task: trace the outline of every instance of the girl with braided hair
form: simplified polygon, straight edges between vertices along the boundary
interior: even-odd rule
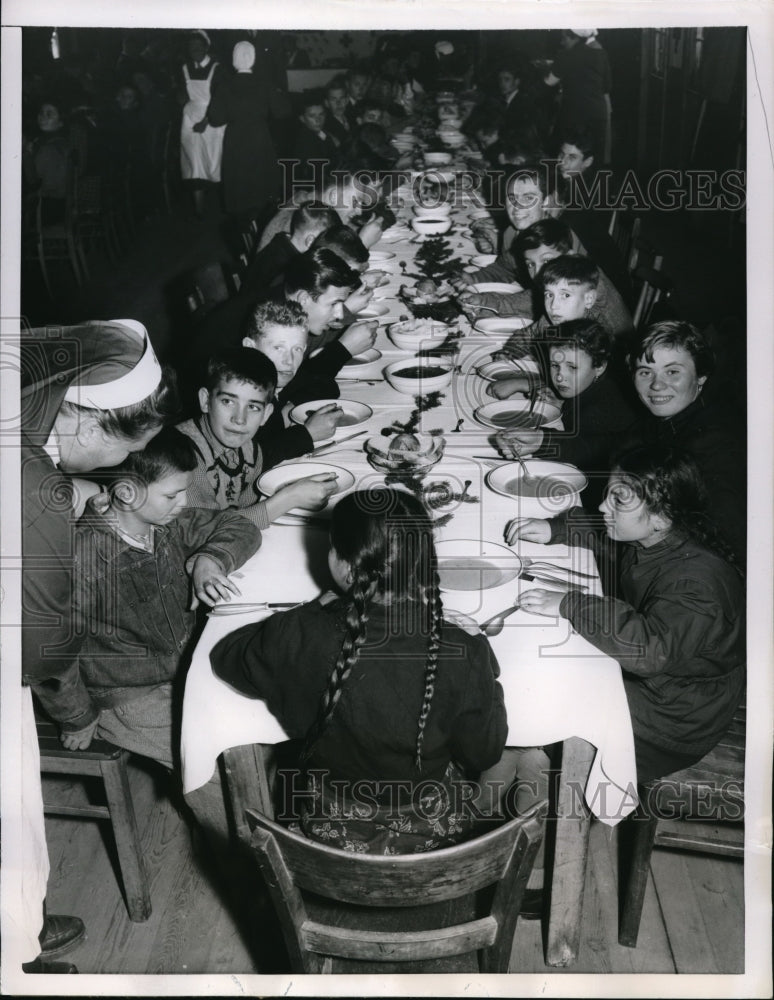
[[[410,492],[381,488],[353,492],[336,504],[331,521],[329,568],[337,589],[310,603],[247,626],[224,638],[210,654],[215,673],[245,695],[264,699],[291,739],[303,741],[300,759],[307,780],[300,812],[301,828],[308,837],[351,851],[386,854],[432,850],[460,841],[473,833],[475,811],[468,808],[464,779],[473,779],[500,759],[508,731],[497,662],[485,636],[469,634],[443,618],[431,521],[423,505]]]
[[[706,512],[705,492],[695,460],[678,450],[649,445],[629,449],[615,457],[606,497],[600,506],[608,538],[625,544],[620,566],[621,599],[534,589],[521,594],[521,608],[539,615],[566,617],[579,634],[620,663],[632,720],[638,780],[642,783],[692,765],[710,751],[724,735],[743,696],[745,677],[745,596],[743,576],[728,545],[721,539]],[[564,533],[553,524],[553,542],[574,534],[571,517],[564,520]],[[524,522],[521,537],[533,537],[531,528]]]

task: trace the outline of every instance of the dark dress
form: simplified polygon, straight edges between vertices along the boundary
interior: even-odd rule
[[[226,211],[231,214],[249,213],[263,208],[270,199],[279,195],[282,176],[268,124],[269,112],[280,113],[268,82],[254,73],[238,73],[224,78],[214,90],[208,109],[208,119],[212,126],[226,125],[221,173]]]
[[[333,843],[340,848],[371,853],[411,853],[449,845],[471,835],[470,819],[455,807],[453,777],[463,772],[474,777],[499,759],[508,733],[498,665],[487,639],[443,623],[435,688],[424,731],[422,770],[415,768],[417,725],[424,694],[427,635],[406,604],[398,607],[370,606],[366,638],[330,721],[311,751],[308,774],[312,799],[302,803],[302,827],[308,837]],[[338,655],[346,629],[347,602],[339,599],[330,602],[324,598],[237,630],[220,641],[210,653],[214,673],[248,697],[264,699],[291,739],[303,739],[316,717],[319,700]],[[418,809],[413,792],[420,785],[448,789],[448,802],[428,821],[431,810]],[[364,793],[373,809],[363,810]]]

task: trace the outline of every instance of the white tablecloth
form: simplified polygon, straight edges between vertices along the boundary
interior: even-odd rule
[[[491,642],[499,661],[509,723],[508,744],[516,746],[544,745],[577,735],[595,745],[597,753],[585,791],[586,803],[601,820],[614,825],[636,806],[636,774],[630,717],[619,666],[572,631],[568,622],[517,612]],[[438,530],[439,539],[479,539],[502,544],[505,524],[514,516],[549,516],[558,510],[542,508],[537,500],[518,500],[495,493],[485,483],[492,463],[471,456],[498,456],[490,441],[496,431],[479,426],[472,417],[476,407],[492,399],[485,395],[486,382],[474,373],[474,365],[503,341],[472,332],[463,317],[460,324],[465,335],[458,361],[461,369],[439,407],[423,413],[420,429],[447,431],[445,458],[427,475],[427,482],[444,481],[460,492],[469,479],[469,494],[479,502],[459,504],[448,524]],[[218,754],[228,747],[254,742],[274,743],[287,737],[262,703],[242,697],[212,675],[208,651],[225,633],[266,615],[266,611],[210,618],[192,660],[186,686],[182,733],[183,788],[188,792],[210,780]],[[406,420],[414,400],[393,390],[381,377],[382,369],[394,359],[412,356],[393,347],[384,327],[409,311],[395,296],[402,281],[401,260],[411,272],[417,243],[391,243],[388,238],[374,249],[394,253],[395,257],[371,265],[390,273],[390,283],[379,290],[377,302],[387,305],[375,346],[383,355],[369,367],[341,372],[341,398],[363,401],[374,409],[363,436],[313,460],[343,466],[354,473],[357,487],[382,483],[383,477],[369,465],[361,443],[396,419]],[[241,569],[242,600],[276,602],[309,600],[331,585],[327,573],[327,533],[324,527],[277,524],[265,532],[261,550]],[[512,604],[519,591],[547,583],[517,580],[482,592],[445,594],[444,605],[481,621]],[[518,555],[569,565],[584,572],[595,572],[591,554],[565,548],[518,543]],[[474,251],[472,242],[458,231],[466,217],[461,210],[449,241],[464,260]],[[350,373],[373,383],[344,381]],[[351,426],[338,433],[341,437],[356,430]],[[462,418],[461,431],[453,431]]]

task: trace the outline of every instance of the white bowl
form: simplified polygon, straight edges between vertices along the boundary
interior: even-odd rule
[[[451,164],[452,160],[451,154],[447,152],[434,151],[424,153],[424,160],[426,165],[431,166],[445,166]]]
[[[487,254],[483,255],[477,255],[471,258],[471,264],[472,264],[479,268],[487,267],[496,261],[498,255],[494,254]]]
[[[503,360],[491,360],[476,366],[477,373],[482,377],[490,381],[495,381],[523,374],[523,369],[515,366],[514,362]]]
[[[541,516],[547,518],[579,504],[579,495],[588,483],[585,475],[572,465],[532,459],[524,462],[528,475],[536,478],[534,482],[525,483],[523,470],[520,462],[508,463],[491,470],[485,478],[489,488],[502,495],[526,502],[525,506],[535,512],[527,516]]]
[[[486,209],[481,208],[479,209],[474,209],[467,214],[470,221],[482,220],[491,218],[489,211]],[[496,259],[496,255],[486,255],[487,257],[491,256],[492,260]]]
[[[461,132],[454,130],[444,131],[446,130],[439,130],[438,134],[443,143],[451,148],[459,148],[465,144],[466,138]]]
[[[369,264],[382,263],[394,259],[396,255],[395,253],[388,251],[383,251],[371,250],[369,253]]]
[[[453,365],[447,358],[431,357],[402,359],[387,366],[384,370],[384,375],[389,384],[398,391],[411,396],[424,395],[444,389],[450,385],[453,372]],[[404,370],[413,374],[401,375]]]
[[[401,350],[414,351],[440,344],[446,339],[449,327],[445,324],[422,319],[414,319],[391,324],[387,328],[388,336],[392,343]]]
[[[272,496],[281,488],[299,480],[313,476],[328,473],[335,473],[337,477],[336,489],[324,506],[329,506],[333,498],[350,489],[355,483],[355,477],[350,471],[338,466],[315,462],[299,462],[273,467],[258,478],[257,487],[263,495],[268,497]],[[297,510],[322,509],[325,508],[293,508]]]
[[[453,206],[445,202],[434,206],[425,206],[417,204],[413,205],[413,211],[417,217],[422,218],[428,217],[437,218],[450,215]]]
[[[367,404],[357,401],[342,399],[324,399],[320,400],[314,400],[295,406],[290,412],[290,418],[293,423],[304,424],[309,417],[320,409],[330,404],[336,404],[344,413],[337,426],[337,431],[365,422],[372,416],[373,410]]]
[[[413,229],[420,235],[434,235],[443,234],[451,230],[452,222],[451,218],[447,217],[432,216],[432,217],[413,218],[411,224]]]
[[[449,539],[436,542],[437,567],[442,591],[467,592],[478,594],[482,591],[501,586],[516,579],[522,568],[522,561],[515,552],[503,545],[478,539]]]
[[[441,127],[447,130],[459,130],[462,124],[462,120],[452,114],[444,113],[450,110],[448,106],[443,108],[439,109],[439,116],[441,123]]]
[[[390,310],[389,306],[383,303],[375,302],[372,299],[369,303],[355,314],[358,320],[365,319],[371,319],[380,317],[387,314]]]
[[[522,291],[522,287],[517,283],[483,282],[469,286],[473,292],[484,294],[486,293],[509,294],[515,294]]]
[[[557,420],[561,413],[559,407],[545,401],[537,401],[530,413],[530,400],[525,398],[513,398],[489,403],[476,410],[474,416],[477,421],[487,426],[499,429],[537,428]]]
[[[416,433],[410,436],[415,438],[419,446],[417,450],[394,450],[390,447],[399,435],[395,435],[391,438],[380,435],[369,438],[363,443],[368,460],[372,467],[382,472],[397,475],[407,475],[420,479],[441,460],[445,447],[445,438],[441,435],[435,435]]]
[[[480,332],[489,334],[508,333],[514,332],[530,325],[532,321],[530,319],[521,317],[487,317],[489,318],[479,319],[474,323],[474,329]]]

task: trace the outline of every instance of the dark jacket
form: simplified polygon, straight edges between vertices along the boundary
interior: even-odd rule
[[[334,715],[312,753],[309,766],[328,768],[334,777],[352,781],[360,779],[417,779],[414,763],[418,721],[425,688],[426,635],[407,629],[390,633],[389,620],[384,608],[371,608],[367,639],[343,689]],[[262,698],[291,738],[303,738],[317,716],[318,702],[340,651],[346,627],[346,602],[339,600],[324,606],[319,600],[237,630],[218,642],[210,656],[215,674],[249,697]],[[444,625],[433,698],[425,726],[422,779],[441,779],[451,759],[475,774],[495,763],[500,757],[508,731],[497,662],[486,638],[470,635],[451,624]]]
[[[152,528],[154,552],[130,546],[114,529],[114,517],[105,509],[105,496],[92,497],[77,527],[75,538],[75,577],[74,602],[76,617],[83,639],[78,660],[80,678],[72,693],[92,718],[100,708],[130,701],[142,688],[173,680],[193,634],[198,616],[190,609],[192,594],[188,563],[194,555],[208,555],[219,563],[226,575],[236,569],[260,547],[261,536],[257,528],[237,512],[185,508],[170,525]]]
[[[561,402],[563,431],[543,428],[543,440],[533,457],[568,463],[577,466],[587,475],[589,483],[582,497],[585,508],[594,510],[601,501],[610,471],[611,457],[619,448],[626,434],[636,420],[634,407],[622,392],[611,374],[607,371],[579,395]]]
[[[745,676],[745,598],[742,577],[726,561],[695,542],[672,532],[651,548],[628,544],[622,558],[621,584],[623,600],[591,596],[575,591],[562,599],[561,613],[586,640],[621,664],[635,737],[680,754],[705,755],[725,733],[741,698]]]
[[[673,417],[659,418],[647,413],[632,429],[625,443],[654,442],[677,447],[688,453],[696,462],[707,489],[709,511],[718,530],[731,547],[740,565],[744,566],[746,561],[746,435],[734,410],[719,400],[713,400],[702,392],[695,401]]]

